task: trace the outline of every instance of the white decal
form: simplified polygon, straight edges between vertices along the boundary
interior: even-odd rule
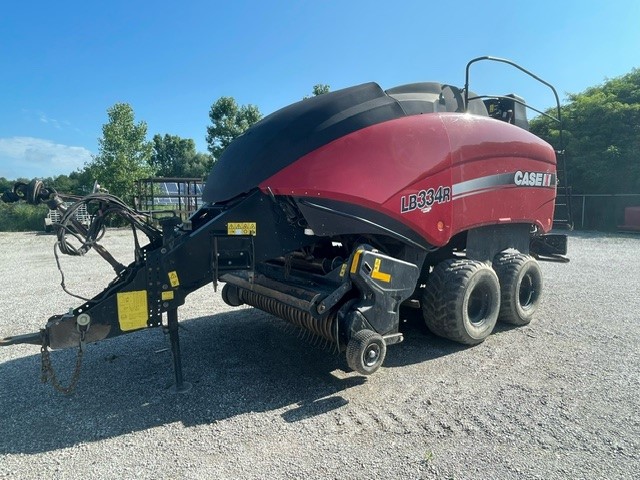
[[[552,186],[553,174],[540,172],[527,172],[517,171],[514,176],[514,183],[519,186],[542,187],[548,187]]]

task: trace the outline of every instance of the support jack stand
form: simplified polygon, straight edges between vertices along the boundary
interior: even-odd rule
[[[179,343],[178,320],[177,308],[176,308],[167,311],[168,328],[170,339],[174,373],[175,377],[175,384],[171,387],[171,391],[175,393],[186,393],[190,391],[192,387],[191,383],[183,381],[180,347]]]

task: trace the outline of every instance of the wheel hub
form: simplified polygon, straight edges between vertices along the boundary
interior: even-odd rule
[[[472,291],[468,302],[467,311],[470,322],[475,325],[481,324],[485,321],[490,305],[490,293],[486,287],[479,287]]]
[[[530,308],[533,304],[535,300],[536,296],[536,292],[534,284],[534,280],[530,274],[528,274],[523,277],[520,287],[519,292],[519,301],[522,308],[525,309]]]
[[[364,356],[364,362],[366,366],[370,367],[376,364],[380,356],[380,347],[376,344],[371,344],[366,350]]]

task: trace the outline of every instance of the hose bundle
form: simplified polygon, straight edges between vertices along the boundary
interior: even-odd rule
[[[136,242],[136,254],[140,248],[137,237],[137,230],[144,232],[151,242],[161,239],[161,232],[145,221],[146,215],[135,211],[119,198],[113,195],[105,193],[93,193],[82,198],[67,208],[62,216],[57,233],[58,245],[62,253],[75,256],[83,255],[96,245],[99,240],[103,237],[107,220],[113,216],[119,217],[131,226]],[[91,220],[88,227],[84,227],[76,218],[76,214],[84,205],[87,212],[91,212]],[[79,247],[72,245],[68,240],[67,235],[73,237],[80,243]]]
[[[57,241],[54,247],[54,254],[61,277],[61,288],[68,294],[85,301],[89,299],[66,290],[65,279],[59,260],[58,250],[65,255],[78,256],[84,255],[92,248],[112,266],[117,274],[116,281],[126,273],[127,267],[118,262],[107,250],[98,243],[104,235],[107,221],[112,217],[118,217],[131,227],[134,239],[136,264],[143,260],[143,254],[138,237],[138,231],[144,233],[152,244],[156,244],[162,241],[162,235],[160,231],[145,221],[147,216],[134,210],[118,197],[107,193],[94,193],[81,198],[67,208],[61,204],[57,207],[63,213],[57,231]],[[88,226],[83,225],[75,216],[83,206],[92,217]],[[71,238],[75,239],[80,245],[75,245],[70,242]]]

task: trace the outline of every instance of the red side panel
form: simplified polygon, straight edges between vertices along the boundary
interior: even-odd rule
[[[414,229],[431,244],[440,246],[446,244],[452,235],[476,226],[499,223],[519,222],[534,223],[547,231],[551,226],[555,193],[555,155],[550,146],[535,136],[517,127],[492,119],[467,114],[441,113],[405,117],[362,129],[332,142],[303,157],[260,184],[262,190],[269,188],[274,194],[331,199],[355,204],[382,212]]]
[[[500,223],[527,223],[536,224],[546,232],[552,227],[556,185],[556,156],[551,146],[534,135],[522,129],[502,122],[469,115],[461,122],[453,116],[443,116],[452,146],[452,198],[454,206],[452,224],[453,231],[457,232],[477,226]]]

